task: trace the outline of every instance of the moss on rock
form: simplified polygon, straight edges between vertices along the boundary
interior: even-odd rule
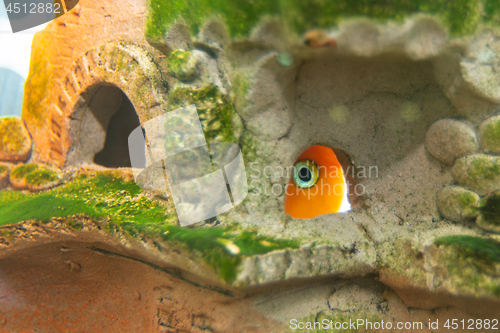
[[[481,200],[481,204],[479,210],[480,211],[479,218],[477,222],[479,226],[483,228],[491,231],[500,232],[500,192],[497,192],[487,196]]]
[[[463,258],[472,257],[476,259],[484,261],[489,264],[496,262],[500,262],[500,242],[490,239],[466,235],[451,235],[435,239],[434,243],[439,246],[441,245],[454,247],[462,256]]]
[[[25,176],[26,182],[29,186],[41,186],[55,181],[59,179],[57,173],[51,170],[45,169],[38,169],[30,173]]]
[[[278,15],[280,11],[280,5],[279,1],[267,1],[263,0],[251,1],[247,0],[227,1],[195,0],[148,0],[148,15],[146,21],[146,38],[153,40],[161,40],[165,35],[167,30],[175,21],[181,17],[190,27],[192,33],[197,32],[203,23],[208,19],[215,16],[220,16],[228,26],[232,36],[245,36],[255,25],[263,15]]]
[[[178,19],[182,17],[190,27],[192,33],[196,33],[207,19],[216,16],[220,17],[228,27],[230,34],[234,37],[248,36],[249,33],[263,17],[272,16],[280,18],[290,31],[300,33],[312,28],[331,28],[337,25],[343,18],[363,16],[378,20],[402,20],[410,15],[418,13],[427,13],[439,16],[452,33],[456,35],[463,35],[473,33],[481,23],[496,22],[500,14],[500,5],[491,0],[460,0],[456,1],[434,0],[411,1],[401,0],[391,0],[381,3],[377,2],[340,0],[334,2],[327,0],[284,0],[276,1],[254,0],[219,1],[203,0],[149,0],[146,24],[146,38],[159,41],[163,39],[169,27]]]
[[[194,78],[199,74],[197,68],[198,63],[193,54],[192,51],[176,50],[171,53],[167,59],[167,69],[170,74],[176,78],[182,81],[186,81],[190,80]]]
[[[84,173],[61,186],[39,193],[30,194],[4,191],[0,192],[0,225],[12,224],[31,219],[46,221],[54,217],[67,217],[66,223],[71,229],[79,230],[83,225],[72,216],[83,215],[102,222],[102,229],[110,233],[124,232],[139,242],[154,238],[156,244],[163,241],[170,247],[184,249],[186,257],[194,257],[201,263],[213,268],[216,273],[222,280],[230,283],[236,278],[242,258],[286,248],[298,248],[296,240],[276,239],[258,234],[256,230],[242,229],[237,226],[218,228],[183,228],[178,226],[172,202],[168,202],[166,207],[149,198],[136,183],[116,172],[107,171],[90,174]],[[27,175],[37,169],[37,165],[28,165],[15,170],[15,175]]]
[[[480,199],[478,194],[458,186],[448,186],[440,191],[437,196],[437,203],[440,213],[446,218],[453,221],[462,221],[474,219],[478,214],[479,201]]]
[[[258,157],[257,153],[259,146],[259,142],[249,131],[245,131],[245,132],[242,137],[241,140],[240,144],[245,161],[254,161],[258,162]]]
[[[450,284],[464,292],[468,292],[479,295],[491,295],[500,296],[500,281],[497,273],[500,266],[500,242],[490,239],[466,235],[451,235],[436,239],[433,243],[440,248],[438,260],[447,268],[447,275],[442,277]]]
[[[0,120],[0,161],[13,162],[21,162],[25,161],[29,158],[31,151],[31,138],[21,119],[16,117],[2,117]]]
[[[11,184],[17,189],[27,189],[33,192],[44,190],[60,184],[61,178],[58,172],[47,167],[37,164],[30,163],[17,166],[13,168],[10,174]]]
[[[231,102],[226,97],[216,86],[208,85],[198,89],[194,89],[189,87],[179,86],[175,87],[169,95],[168,100],[170,110],[195,104],[199,115],[206,139],[209,143],[214,142],[230,142],[237,143],[238,139],[238,133],[241,132],[240,127],[242,127],[241,120],[238,122],[238,117]]]
[[[483,151],[489,153],[493,153],[497,154],[500,153],[500,116],[495,116],[483,122],[480,126],[479,132],[481,139],[481,143]]]
[[[495,191],[500,190],[500,157],[481,154],[474,154],[458,159],[455,163],[452,169],[452,173],[454,178],[459,184],[476,192],[480,195],[484,195]]]
[[[20,165],[14,168],[11,172],[11,177],[14,179],[21,179],[31,172],[32,172],[38,169],[38,165],[33,163],[28,163],[30,164],[26,164]]]
[[[232,91],[234,95],[234,101],[236,109],[240,112],[247,106],[247,102],[246,97],[249,91],[251,84],[250,73],[243,71],[234,73],[232,81]]]

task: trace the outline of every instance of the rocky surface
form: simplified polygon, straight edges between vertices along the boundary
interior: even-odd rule
[[[241,262],[233,283],[240,286],[261,284],[285,279],[330,274],[356,275],[376,270],[392,259],[382,254],[392,239],[402,240],[419,238],[407,230],[418,225],[417,234],[423,233],[441,216],[435,204],[436,190],[450,183],[452,174],[443,174],[440,164],[428,158],[424,146],[440,161],[451,165],[455,159],[477,152],[478,144],[473,124],[448,118],[457,116],[450,84],[441,77],[441,71],[451,73],[448,77],[461,76],[460,68],[440,67],[440,61],[446,57],[446,64],[459,64],[442,28],[431,19],[419,17],[395,28],[390,25],[379,25],[365,20],[349,21],[338,28],[336,49],[315,49],[290,42],[286,55],[266,40],[279,40],[283,33],[275,22],[264,22],[253,31],[254,39],[267,43],[267,49],[249,52],[252,44],[236,44],[232,47],[223,26],[212,20],[205,22],[198,37],[186,31],[184,23],[178,22],[168,30],[162,51],[166,53],[166,69],[172,76],[167,79],[170,89],[165,91],[158,90],[153,94],[160,105],[168,100],[168,110],[195,103],[205,119],[202,123],[210,140],[239,142],[245,155],[251,186],[251,193],[241,207],[218,218],[225,226],[237,221],[248,227],[257,226],[260,233],[299,240],[300,249],[286,249],[279,252],[247,257]],[[262,171],[290,165],[299,152],[316,142],[346,151],[357,168],[354,176],[363,190],[363,207],[347,214],[323,216],[310,222],[286,218],[282,210],[283,192],[278,190],[288,181],[288,176]],[[155,68],[155,53],[143,53],[143,48],[125,44],[107,44],[91,51],[111,66],[118,54],[120,59],[144,59],[152,64],[142,68]],[[473,219],[473,214],[460,209],[446,197],[447,209],[441,204],[441,214],[452,220]],[[73,147],[85,141],[87,122],[80,122],[73,132]],[[131,99],[141,121],[156,115],[142,110],[141,102]],[[90,164],[92,157],[100,148],[105,135],[103,130],[98,141],[83,161]],[[458,170],[452,175],[469,189],[467,180],[468,168],[459,176]],[[73,163],[85,154],[74,148],[68,162]],[[121,76],[110,74],[104,79],[119,83]],[[186,62],[176,63],[178,55],[186,56]],[[99,68],[91,69],[95,73],[102,73]],[[234,110],[229,98],[234,97]],[[87,55],[82,61],[93,58]],[[231,128],[225,132],[219,128]]]
[[[0,161],[7,162],[24,162],[30,157],[32,145],[30,136],[22,120],[17,117],[2,117],[0,120]]]
[[[500,102],[500,93],[493,87],[500,83],[498,76],[495,71],[500,63],[499,53],[500,49],[500,44],[497,39],[496,34],[493,29],[484,29],[476,34],[470,43],[467,54],[461,62],[461,67],[463,75],[464,81],[472,86],[475,91],[478,95],[483,96],[496,103]]]

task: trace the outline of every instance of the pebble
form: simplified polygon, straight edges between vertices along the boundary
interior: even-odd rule
[[[473,154],[462,158],[461,158],[456,161],[452,169],[452,173],[453,177],[457,183],[467,188],[476,192],[482,196],[495,191],[500,190],[500,157],[483,154]]]
[[[491,153],[498,154],[500,153],[500,116],[496,116],[486,120],[480,124],[479,129],[479,135],[481,139],[481,146],[483,151],[487,153]]]
[[[440,191],[437,196],[437,203],[439,211],[443,217],[449,220],[458,222],[462,221],[471,220],[477,217],[478,213],[476,208],[479,206],[480,198],[478,194],[459,186],[447,186]]]
[[[443,119],[433,123],[427,132],[425,139],[425,145],[430,154],[443,163],[450,165],[458,158],[476,152],[479,147],[476,135],[473,129],[467,124],[461,121],[453,119]]]

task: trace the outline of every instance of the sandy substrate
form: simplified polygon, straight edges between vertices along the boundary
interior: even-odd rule
[[[112,333],[125,332],[279,332],[285,329],[276,321],[267,319],[251,307],[250,301],[199,287],[194,284],[177,279],[159,269],[138,261],[94,251],[92,246],[106,249],[105,244],[92,244],[70,241],[65,241],[35,246],[14,252],[0,259],[0,332],[107,332]]]

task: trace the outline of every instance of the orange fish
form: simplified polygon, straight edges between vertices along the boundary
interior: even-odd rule
[[[341,165],[332,149],[319,145],[315,145],[305,150],[297,159],[294,165],[292,176],[286,189],[285,204],[285,213],[289,215],[293,218],[313,218],[317,216],[329,213],[336,213],[349,211],[351,207],[348,200],[348,187],[346,183]]]

